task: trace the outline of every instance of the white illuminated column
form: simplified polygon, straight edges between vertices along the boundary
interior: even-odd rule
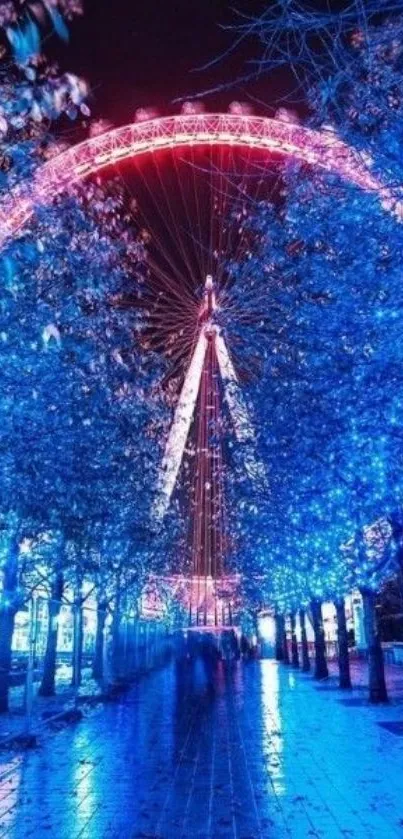
[[[209,339],[213,338],[220,372],[223,383],[225,395],[237,439],[241,443],[246,444],[244,456],[245,469],[252,480],[266,481],[264,465],[258,461],[251,447],[255,442],[255,436],[246,405],[240,391],[237,375],[229,354],[223,337],[219,329],[214,323],[214,312],[217,307],[213,281],[209,274],[206,279],[203,305],[200,315],[201,325],[198,340],[190,362],[178,403],[166,447],[161,469],[157,498],[154,507],[154,514],[157,520],[162,520],[168,508],[175,487],[199,392],[202,371]]]
[[[199,389],[202,370],[207,346],[207,341],[203,330],[201,331],[185,379],[168,439],[162,464],[157,498],[154,509],[156,518],[162,520],[168,508],[176,482],[188,435],[193,415]]]

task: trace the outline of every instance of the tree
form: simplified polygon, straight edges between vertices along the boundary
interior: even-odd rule
[[[244,321],[250,316],[247,347],[259,346],[261,357],[259,379],[249,385],[249,398],[257,418],[258,441],[270,478],[270,498],[255,498],[249,505],[257,510],[254,533],[266,542],[266,561],[274,584],[273,565],[286,563],[293,568],[289,598],[291,602],[299,580],[301,589],[294,606],[299,607],[314,581],[312,596],[341,598],[353,581],[353,569],[341,554],[341,545],[359,529],[376,520],[399,503],[401,466],[400,437],[401,412],[400,393],[401,339],[398,326],[403,301],[400,284],[402,228],[375,200],[330,177],[309,176],[301,172],[291,178],[284,206],[261,205],[246,221],[249,247],[241,264],[233,267],[234,284],[231,292],[239,310],[244,305]],[[257,318],[268,302],[271,316]],[[250,515],[245,530],[252,526]],[[357,243],[352,253],[350,241]]]
[[[40,26],[48,13],[48,20],[59,33],[65,35],[67,31],[60,11],[68,16],[80,10],[80,4],[62,0],[53,4],[52,9],[39,2],[34,8],[27,3],[17,4],[11,0],[2,10],[0,26],[5,32],[7,46],[2,47],[1,107],[0,120],[1,170],[0,189],[3,196],[12,184],[31,173],[46,150],[44,124],[49,118],[54,118],[74,109],[86,108],[83,101],[87,88],[73,75],[61,77],[43,61],[39,61],[40,44]],[[17,298],[14,274],[15,263],[10,254],[2,258],[2,284],[1,307],[3,319],[2,346],[5,363],[2,379],[2,415],[4,422],[1,451],[4,483],[2,489],[3,564],[2,569],[3,582],[0,606],[0,667],[2,674],[0,689],[0,711],[7,708],[7,677],[11,660],[11,644],[15,614],[24,599],[19,586],[19,562],[20,546],[24,537],[31,535],[37,523],[36,464],[26,460],[22,463],[16,451],[7,448],[11,432],[22,437],[23,431],[14,414],[15,398],[9,387],[13,371],[21,388],[28,392],[33,347],[23,343],[29,336],[29,317],[26,309],[22,314]],[[17,494],[8,481],[13,470],[18,475],[21,492]],[[33,503],[29,515],[25,516],[27,494],[30,489]],[[23,353],[17,365],[16,342]],[[17,339],[16,326],[21,330]]]
[[[310,668],[309,650],[308,645],[307,639],[306,624],[306,615],[304,609],[299,609],[299,616],[301,631],[302,660],[302,672],[309,672]]]
[[[339,684],[340,688],[345,689],[351,688],[351,683],[349,659],[348,640],[345,605],[344,599],[342,598],[335,601],[337,620],[338,661],[339,665]]]
[[[127,209],[125,192],[117,182],[107,186],[95,179],[59,198],[50,208],[41,208],[32,224],[1,253],[0,266],[3,280],[0,296],[2,316],[0,409],[3,421],[0,457],[3,545],[0,667],[0,710],[7,708],[7,688],[15,613],[37,583],[21,557],[21,545],[46,534],[54,546],[39,577],[50,593],[49,626],[42,693],[54,692],[58,612],[67,582],[75,591],[76,614],[80,615],[83,603],[82,584],[87,576],[101,576],[93,560],[94,551],[121,538],[134,575],[144,566],[144,532],[149,526],[151,502],[161,450],[164,412],[159,383],[162,364],[142,344],[143,316],[138,301],[145,275],[144,248]],[[34,166],[57,150],[44,127],[45,119],[89,112],[83,100],[87,88],[71,75],[58,78],[38,59],[39,29],[26,17],[10,36],[18,64],[4,80],[4,144],[7,148],[3,189],[31,174]],[[56,29],[62,26],[57,3],[47,9]],[[59,6],[69,14],[75,5],[64,0]],[[101,563],[108,565],[109,557],[102,554]]]
[[[292,661],[293,667],[299,667],[299,659],[297,639],[296,632],[296,617],[295,612],[292,612],[290,616],[291,638]]]

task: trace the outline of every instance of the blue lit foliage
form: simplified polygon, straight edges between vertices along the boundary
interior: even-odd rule
[[[354,561],[340,553],[340,546],[358,531],[401,504],[401,473],[400,432],[402,417],[402,344],[400,322],[403,299],[400,280],[403,251],[403,230],[372,198],[347,187],[336,186],[329,178],[294,179],[282,218],[278,219],[275,208],[262,207],[258,217],[247,222],[258,227],[250,258],[239,267],[235,286],[239,288],[238,306],[242,306],[242,287],[251,284],[257,287],[257,298],[265,292],[267,312],[255,345],[262,358],[259,379],[250,386],[250,399],[256,411],[260,450],[264,453],[269,476],[270,497],[255,499],[255,519],[270,569],[271,585],[275,586],[277,576],[288,597],[328,596],[348,590],[355,580]]]
[[[372,154],[375,163],[383,176],[397,176],[400,183],[401,161],[403,101],[401,92],[403,48],[403,17],[397,14],[379,19],[376,25],[365,26],[363,21],[353,29],[346,32],[341,44],[343,70],[333,74],[333,84],[329,85],[326,80],[314,80],[308,92],[315,120],[319,124],[329,124],[356,146]]]
[[[356,585],[376,589],[394,565],[396,543],[388,520],[402,505],[402,401],[403,227],[393,214],[382,207],[378,196],[365,194],[331,176],[310,172],[302,167],[290,167],[285,176],[284,202],[280,205],[263,204],[244,221],[249,244],[240,263],[232,267],[234,282],[231,293],[241,316],[226,329],[243,332],[243,345],[260,361],[259,376],[249,385],[249,397],[256,414],[260,450],[266,460],[270,485],[269,495],[239,498],[240,526],[245,564],[264,580],[267,594],[279,607],[294,608],[313,597],[338,597]],[[401,45],[394,38],[396,30],[387,23],[350,48],[356,54],[338,89],[338,99],[327,102],[326,116],[336,118],[343,134],[370,153],[386,183],[401,175]]]
[[[0,465],[2,476],[2,509],[15,513],[26,536],[45,530],[64,533],[66,539],[90,540],[98,529],[105,540],[108,529],[124,539],[132,551],[141,529],[146,527],[160,449],[155,440],[159,427],[155,360],[141,350],[141,327],[138,309],[121,306],[122,295],[137,293],[142,254],[141,246],[125,232],[119,217],[123,199],[116,187],[106,197],[103,190],[92,184],[81,198],[77,195],[44,212],[35,230],[10,245],[3,255],[1,264],[4,281],[0,303],[4,328],[1,337],[1,389],[4,449]]]
[[[0,410],[1,416],[0,477],[1,541],[2,557],[0,651],[3,670],[7,671],[13,614],[29,591],[29,585],[61,571],[76,583],[90,577],[101,592],[117,587],[111,581],[117,572],[120,587],[139,585],[156,561],[159,568],[163,559],[156,556],[150,536],[150,504],[161,454],[166,418],[159,390],[160,362],[143,349],[141,309],[137,304],[146,273],[143,246],[126,213],[124,192],[117,182],[104,187],[97,181],[88,183],[39,212],[29,228],[5,248],[0,256]],[[5,189],[58,149],[45,128],[48,120],[65,113],[72,117],[88,110],[83,100],[86,87],[72,75],[60,76],[32,54],[17,54],[18,65],[2,75],[3,98],[0,108],[0,130],[3,148],[1,189]],[[79,3],[66,0],[57,5],[67,16],[79,10]],[[57,8],[54,4],[51,17],[57,30]],[[0,685],[0,708],[4,709],[4,691]],[[0,23],[14,25],[14,18]],[[23,552],[24,542],[32,547]]]

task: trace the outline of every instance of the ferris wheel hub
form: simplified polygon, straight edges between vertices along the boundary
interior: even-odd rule
[[[213,278],[211,275],[207,275],[204,286],[204,297],[200,312],[200,319],[205,322],[204,331],[206,335],[210,333],[211,335],[211,328],[213,325],[212,317],[214,312],[217,308],[215,289]]]

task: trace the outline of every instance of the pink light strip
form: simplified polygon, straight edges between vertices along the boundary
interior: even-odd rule
[[[0,204],[0,246],[19,231],[34,213],[35,207],[50,204],[55,196],[87,176],[118,161],[149,153],[156,153],[162,149],[185,146],[220,145],[254,148],[291,156],[328,171],[336,172],[343,178],[368,191],[377,192],[385,208],[396,211],[398,203],[390,192],[371,171],[371,162],[341,141],[332,132],[317,132],[301,126],[269,118],[235,114],[183,114],[134,123],[107,132],[70,148],[39,168],[34,178],[15,187]]]

